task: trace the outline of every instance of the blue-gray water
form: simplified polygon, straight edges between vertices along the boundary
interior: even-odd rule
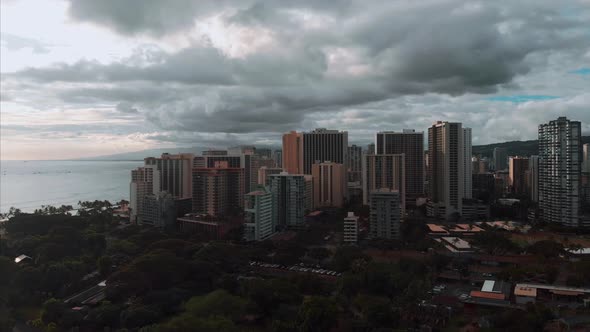
[[[5,212],[12,206],[19,208],[24,211],[32,211],[42,205],[58,205],[67,204],[76,206],[78,201],[93,200],[107,200],[114,202],[123,199],[129,199],[130,170],[142,165],[144,161],[0,161],[0,211]]]

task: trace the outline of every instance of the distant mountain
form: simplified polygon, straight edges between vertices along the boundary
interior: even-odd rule
[[[147,157],[158,157],[165,153],[175,154],[180,153],[192,153],[196,155],[200,155],[204,151],[211,149],[226,149],[226,147],[213,148],[211,147],[196,147],[180,148],[177,147],[173,148],[166,148],[150,149],[138,151],[93,157],[81,158],[77,160],[106,160],[119,161],[138,160],[142,160]],[[280,147],[266,146],[257,145],[256,148],[263,148],[280,149]]]
[[[485,145],[473,146],[473,154],[476,155],[478,154],[484,157],[492,158],[494,148],[499,147],[506,148],[509,156],[513,156],[517,155],[522,156],[527,156],[534,155],[538,154],[538,140],[531,140],[527,141],[514,141],[501,143],[497,143]],[[583,144],[590,143],[590,136],[583,136],[582,138]]]
[[[142,160],[147,157],[157,157],[164,153],[176,154],[177,153],[186,153],[201,154],[201,152],[209,149],[202,147],[192,147],[188,148],[166,148],[150,149],[138,151],[123,153],[108,155],[99,156],[93,157],[81,158],[78,160],[111,160],[115,161],[126,160]]]

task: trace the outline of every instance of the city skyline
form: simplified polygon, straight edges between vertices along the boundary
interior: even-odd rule
[[[303,2],[298,4],[239,2],[209,3],[157,2],[136,6],[132,3],[77,1],[40,2],[39,1],[2,1],[1,20],[1,160],[63,159],[89,157],[156,148],[200,146],[227,147],[242,144],[280,146],[281,134],[291,130],[303,131],[323,127],[349,131],[349,143],[368,143],[375,132],[412,128],[423,131],[437,120],[460,122],[473,130],[473,145],[536,138],[538,124],[563,116],[583,122],[582,134],[590,133],[589,52],[586,24],[590,19],[590,6],[583,0],[562,4],[544,0],[526,4],[452,1],[415,3],[399,2],[365,4],[353,1],[324,4]],[[427,22],[417,19],[432,12],[449,13]]]

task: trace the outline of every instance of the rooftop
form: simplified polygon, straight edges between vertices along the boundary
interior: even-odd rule
[[[460,238],[456,237],[443,237],[442,239],[449,244],[458,249],[471,249],[471,248],[470,244],[466,241]]]

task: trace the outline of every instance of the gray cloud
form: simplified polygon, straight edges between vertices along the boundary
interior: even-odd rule
[[[175,52],[165,51],[153,45],[137,49],[131,57],[109,64],[86,60],[44,68],[30,68],[6,76],[8,80],[44,85],[48,92],[70,105],[99,103],[109,105],[121,114],[141,116],[164,132],[150,137],[164,141],[186,142],[191,139],[205,139],[187,134],[196,131],[209,134],[228,133],[215,139],[233,141],[267,133],[320,125],[349,129],[365,139],[371,131],[405,127],[424,128],[434,120],[445,119],[467,122],[470,126],[490,131],[483,134],[475,134],[481,142],[529,136],[530,132],[518,130],[503,120],[516,105],[499,105],[476,96],[501,91],[560,89],[569,84],[552,82],[538,73],[548,73],[555,78],[565,62],[580,67],[579,59],[590,52],[586,23],[590,16],[590,9],[573,1],[567,9],[551,1],[498,2],[476,1],[451,1],[334,2],[314,1],[235,2],[151,1],[136,3],[132,1],[71,1],[70,14],[74,19],[106,26],[124,35],[147,34],[165,39],[168,34],[182,32],[193,27],[196,19],[218,13],[226,26],[270,31],[273,38],[270,45],[239,57],[230,57],[210,45],[195,44]],[[540,118],[566,111],[550,103],[538,103],[549,107]],[[561,96],[564,91],[572,98],[583,93],[573,88],[550,93]],[[511,130],[497,132],[501,125]],[[588,117],[578,112],[572,115]]]
[[[55,45],[50,44],[42,42],[38,40],[34,39],[27,38],[15,35],[6,33],[0,33],[0,39],[3,45],[9,50],[19,50],[25,48],[31,48],[35,54],[45,54],[50,52],[49,48]]]

